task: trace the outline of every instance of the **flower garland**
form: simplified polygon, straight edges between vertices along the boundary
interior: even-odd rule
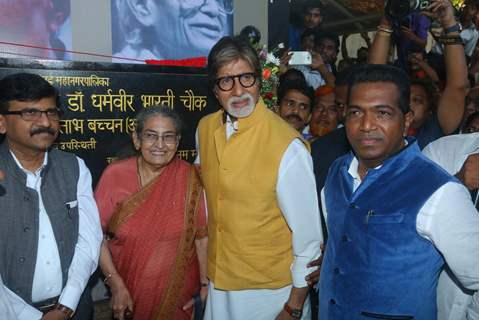
[[[266,45],[261,47],[257,46],[256,47],[261,64],[262,68],[262,78],[261,85],[260,94],[263,100],[269,109],[274,110],[277,104],[276,88],[278,84],[280,67],[280,60],[277,56],[278,52],[282,49],[284,49],[284,44],[280,43],[279,45],[269,52],[268,51]]]

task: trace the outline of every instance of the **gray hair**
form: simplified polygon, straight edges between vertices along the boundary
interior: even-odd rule
[[[122,44],[124,45],[128,44],[134,47],[138,47],[144,43],[150,43],[144,40],[144,33],[145,26],[137,19],[129,2],[129,0],[115,0],[112,4],[116,10],[117,14],[117,23],[119,31],[118,34],[124,43]]]
[[[178,113],[171,108],[166,106],[158,105],[142,109],[136,116],[136,121],[135,132],[137,136],[141,134],[147,121],[152,117],[159,116],[170,119],[173,123],[176,132],[179,136],[181,134],[183,127],[183,123]]]
[[[247,39],[239,36],[230,37],[230,35],[222,38],[214,45],[209,54],[208,59],[208,79],[211,90],[213,89],[216,83],[218,70],[222,67],[232,62],[242,59],[248,62],[253,69],[257,79],[256,81],[260,84],[261,82],[262,67],[256,51]]]

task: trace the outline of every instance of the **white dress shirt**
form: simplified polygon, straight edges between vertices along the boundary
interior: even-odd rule
[[[479,216],[471,201],[470,194],[463,185],[453,182],[448,182],[436,190],[425,203],[418,213],[416,221],[416,229],[419,235],[432,243],[441,254],[460,282],[467,288],[473,290],[479,290]],[[353,179],[353,191],[357,189],[362,182],[358,172],[358,160],[353,158],[348,171]],[[323,212],[327,216],[324,188],[321,193]]]
[[[320,87],[326,84],[325,80],[319,71],[311,68],[310,66],[298,65],[300,66],[294,66],[294,69],[296,69],[302,72],[308,85],[312,87],[315,90]],[[327,67],[330,72],[331,72],[331,68],[329,64],[328,63]]]
[[[75,311],[81,295],[91,275],[96,269],[99,257],[99,251],[102,238],[102,234],[97,207],[93,197],[91,175],[83,160],[77,157],[79,168],[79,178],[77,182],[77,202],[79,214],[79,230],[78,239],[68,273],[68,278],[62,291],[62,276],[60,259],[50,220],[44,208],[41,196],[41,172],[47,163],[48,158],[46,153],[42,166],[34,173],[24,169],[13,153],[11,154],[19,167],[27,176],[26,185],[30,188],[35,189],[39,196],[39,233],[37,257],[32,290],[32,301],[37,302],[60,295],[59,302]],[[13,308],[19,320],[41,319],[42,313],[28,304],[2,284]]]
[[[479,319],[479,292],[474,293],[466,290],[459,285],[454,275],[450,275],[448,271],[443,271],[440,276],[437,293],[438,309],[438,320],[447,320]],[[464,163],[469,155],[479,153],[479,133],[472,133],[447,136],[432,142],[423,150],[423,154],[441,166],[449,173],[453,175],[460,171]],[[477,201],[477,199],[472,200]]]
[[[299,139],[295,139],[290,144],[282,157],[278,171],[278,180],[276,186],[276,192],[279,206],[292,233],[292,248],[294,260],[291,266],[291,271],[293,282],[293,286],[299,288],[307,286],[305,278],[315,268],[306,268],[306,264],[320,256],[320,245],[323,241],[323,237],[320,222],[315,180],[313,169],[312,159],[307,149]],[[291,286],[275,290],[250,290],[230,291],[214,290],[214,284],[211,284],[209,295],[214,305],[207,304],[205,319],[255,319],[265,319],[274,318],[281,310],[289,295]],[[227,139],[236,132],[238,123],[229,121],[229,116],[226,123],[226,131]],[[309,308],[307,304],[304,310],[303,318],[307,318],[309,314]],[[198,156],[195,163],[200,163],[199,154]]]
[[[3,284],[3,282],[1,276],[0,277],[0,319],[7,320],[17,320],[17,318],[13,309],[11,299],[10,301],[10,296],[7,292]]]

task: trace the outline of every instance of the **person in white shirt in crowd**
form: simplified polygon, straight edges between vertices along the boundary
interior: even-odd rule
[[[7,76],[0,81],[0,133],[5,135],[5,140],[0,146],[0,170],[8,174],[0,184],[0,256],[0,275],[3,281],[2,288],[17,318],[23,320],[52,320],[69,319],[73,314],[73,319],[90,319],[93,311],[90,292],[86,290],[88,281],[97,266],[102,235],[97,207],[93,197],[90,172],[83,161],[75,155],[50,148],[59,134],[61,112],[58,91],[39,75],[20,73]]]
[[[339,49],[339,39],[335,34],[325,33],[318,32],[314,38],[314,48],[311,52],[312,57],[312,61],[311,65],[299,65],[293,67],[299,70],[304,74],[307,83],[315,89],[315,90],[321,86],[326,85],[334,88],[335,77],[333,70]]]
[[[466,122],[465,131],[470,131],[470,134],[461,134],[444,137],[432,142],[423,150],[423,154],[441,166],[449,173],[456,176],[467,188],[471,194],[471,199],[477,210],[479,204],[478,199],[479,177],[479,134],[477,131],[469,130],[471,122],[479,117],[479,113],[475,113],[473,118]],[[479,294],[475,291],[469,290],[463,287],[452,272],[450,268],[446,267],[441,273],[439,280],[437,292],[438,315],[438,319],[456,320],[469,319],[479,319]],[[458,219],[462,216],[460,216],[454,219]]]

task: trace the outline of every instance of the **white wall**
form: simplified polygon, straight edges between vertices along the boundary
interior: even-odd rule
[[[112,49],[111,40],[111,2],[103,0],[71,0],[72,24],[72,37],[73,41],[72,46],[74,51],[93,53],[111,56]],[[73,60],[80,61],[102,61],[111,62],[111,58],[97,57],[87,55],[73,54]]]

